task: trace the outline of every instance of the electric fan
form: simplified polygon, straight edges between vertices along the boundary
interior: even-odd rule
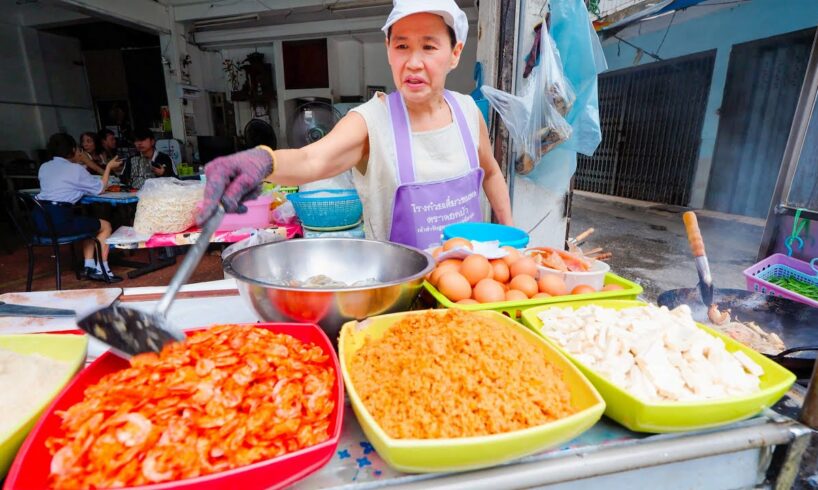
[[[244,128],[244,134],[245,146],[248,148],[253,148],[259,145],[265,145],[273,149],[277,149],[277,141],[274,130],[270,124],[263,120],[259,119],[251,119]]]
[[[288,143],[290,148],[300,148],[319,140],[325,136],[334,126],[341,117],[340,113],[329,103],[314,101],[309,101],[298,106],[290,122],[288,134]]]

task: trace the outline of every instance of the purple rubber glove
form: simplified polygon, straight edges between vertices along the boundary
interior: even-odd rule
[[[243,213],[248,210],[241,202],[257,197],[260,193],[262,181],[273,171],[271,154],[264,149],[254,148],[216,159],[205,165],[206,184],[202,206],[202,210],[197,218],[197,222],[200,226],[214,213],[220,201],[227,213]]]

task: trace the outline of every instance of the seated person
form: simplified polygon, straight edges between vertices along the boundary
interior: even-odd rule
[[[122,178],[126,182],[133,188],[140,189],[144,183],[148,178],[159,177],[176,177],[171,159],[167,154],[160,152],[155,149],[156,140],[152,132],[146,129],[137,129],[134,133],[134,143],[140,154],[133,157],[128,161],[122,173]]]
[[[101,130],[97,134],[97,140],[99,143],[99,153],[104,163],[106,163],[117,156],[117,141],[115,133],[109,129],[106,128]]]
[[[104,167],[107,162],[103,162],[103,159],[99,150],[101,146],[98,141],[96,133],[92,132],[83,132],[80,137],[80,150],[77,154],[77,161],[74,163],[79,163],[85,166],[89,173],[100,175],[104,174]]]
[[[40,166],[38,177],[40,182],[41,191],[36,197],[50,217],[59,236],[68,236],[93,232],[102,246],[101,265],[94,260],[94,246],[91,240],[83,241],[84,270],[82,275],[94,280],[104,281],[103,266],[112,282],[117,282],[122,280],[111,272],[107,261],[109,248],[104,242],[112,233],[111,224],[107,221],[74,214],[74,205],[86,194],[97,195],[103,192],[107,184],[111,171],[121,165],[121,160],[115,159],[107,163],[100,179],[92,176],[79,164],[70,161],[79,151],[73,137],[64,133],[58,133],[51,136],[48,142],[47,148],[53,159]],[[44,215],[35,207],[34,220],[41,234],[49,233]]]

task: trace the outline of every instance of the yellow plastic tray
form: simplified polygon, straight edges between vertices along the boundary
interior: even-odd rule
[[[0,480],[5,476],[19,448],[43,411],[74,375],[83,366],[86,357],[87,339],[86,335],[60,334],[30,334],[26,335],[0,335],[0,348],[12,351],[21,354],[37,354],[68,363],[69,369],[60,383],[35,409],[21,417],[17,426],[7,433],[0,433]]]
[[[496,312],[482,312],[478,313],[524,333],[526,339],[541,348],[544,356],[554,365],[560,368],[571,391],[572,401],[579,411],[568,417],[535,427],[497,435],[442,439],[397,439],[389,437],[377,423],[363,404],[352,383],[348,368],[352,357],[363,344],[366,338],[379,338],[398,321],[408,315],[433,314],[444,314],[444,310],[428,310],[423,312],[412,312],[392,314],[373,317],[362,328],[358,322],[348,322],[342,328],[339,341],[339,354],[343,378],[352,407],[364,432],[381,457],[393,468],[406,472],[425,472],[458,471],[496,465],[502,462],[540,451],[572,439],[591,427],[600,419],[605,407],[603,400],[587,379],[564,357],[539,337],[518,323]]]
[[[555,307],[568,307],[576,309],[585,305],[595,305],[617,310],[647,305],[640,301],[614,300],[576,302],[532,308],[523,312],[523,323],[541,335],[580,369],[600,392],[605,400],[607,408],[604,414],[633,431],[658,433],[688,431],[715,427],[751,417],[778,401],[789,389],[796,379],[794,374],[769,359],[729,337],[697,323],[698,327],[710,334],[723,340],[729,352],[742,351],[764,369],[759,392],[744,396],[696,402],[655,402],[643,400],[636,397],[568,354],[541,332],[542,322],[537,315],[545,309]]]
[[[445,296],[430,283],[425,280],[423,284],[426,290],[434,297],[439,307],[446,308],[455,308],[467,311],[497,311],[515,319],[520,319],[522,311],[536,306],[587,300],[592,299],[624,299],[635,300],[643,291],[642,286],[612,273],[607,273],[603,285],[616,284],[622,286],[624,290],[602,291],[586,294],[558,296],[540,299],[532,299],[517,301],[508,301],[491,303],[462,305],[454,303]]]

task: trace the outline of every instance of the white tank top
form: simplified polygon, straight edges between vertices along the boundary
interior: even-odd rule
[[[369,156],[364,175],[357,167],[352,170],[354,184],[362,201],[365,234],[368,239],[388,241],[395,192],[397,187],[395,162],[396,158],[390,119],[385,101],[377,94],[367,102],[351,110],[361,115],[367,124],[369,140]],[[412,132],[412,141],[417,182],[424,182],[448,179],[466,173],[469,168],[457,127],[453,122],[443,128],[420,132]],[[481,115],[474,101],[470,96],[452,92],[462,108],[475,143],[479,145],[479,119]]]

